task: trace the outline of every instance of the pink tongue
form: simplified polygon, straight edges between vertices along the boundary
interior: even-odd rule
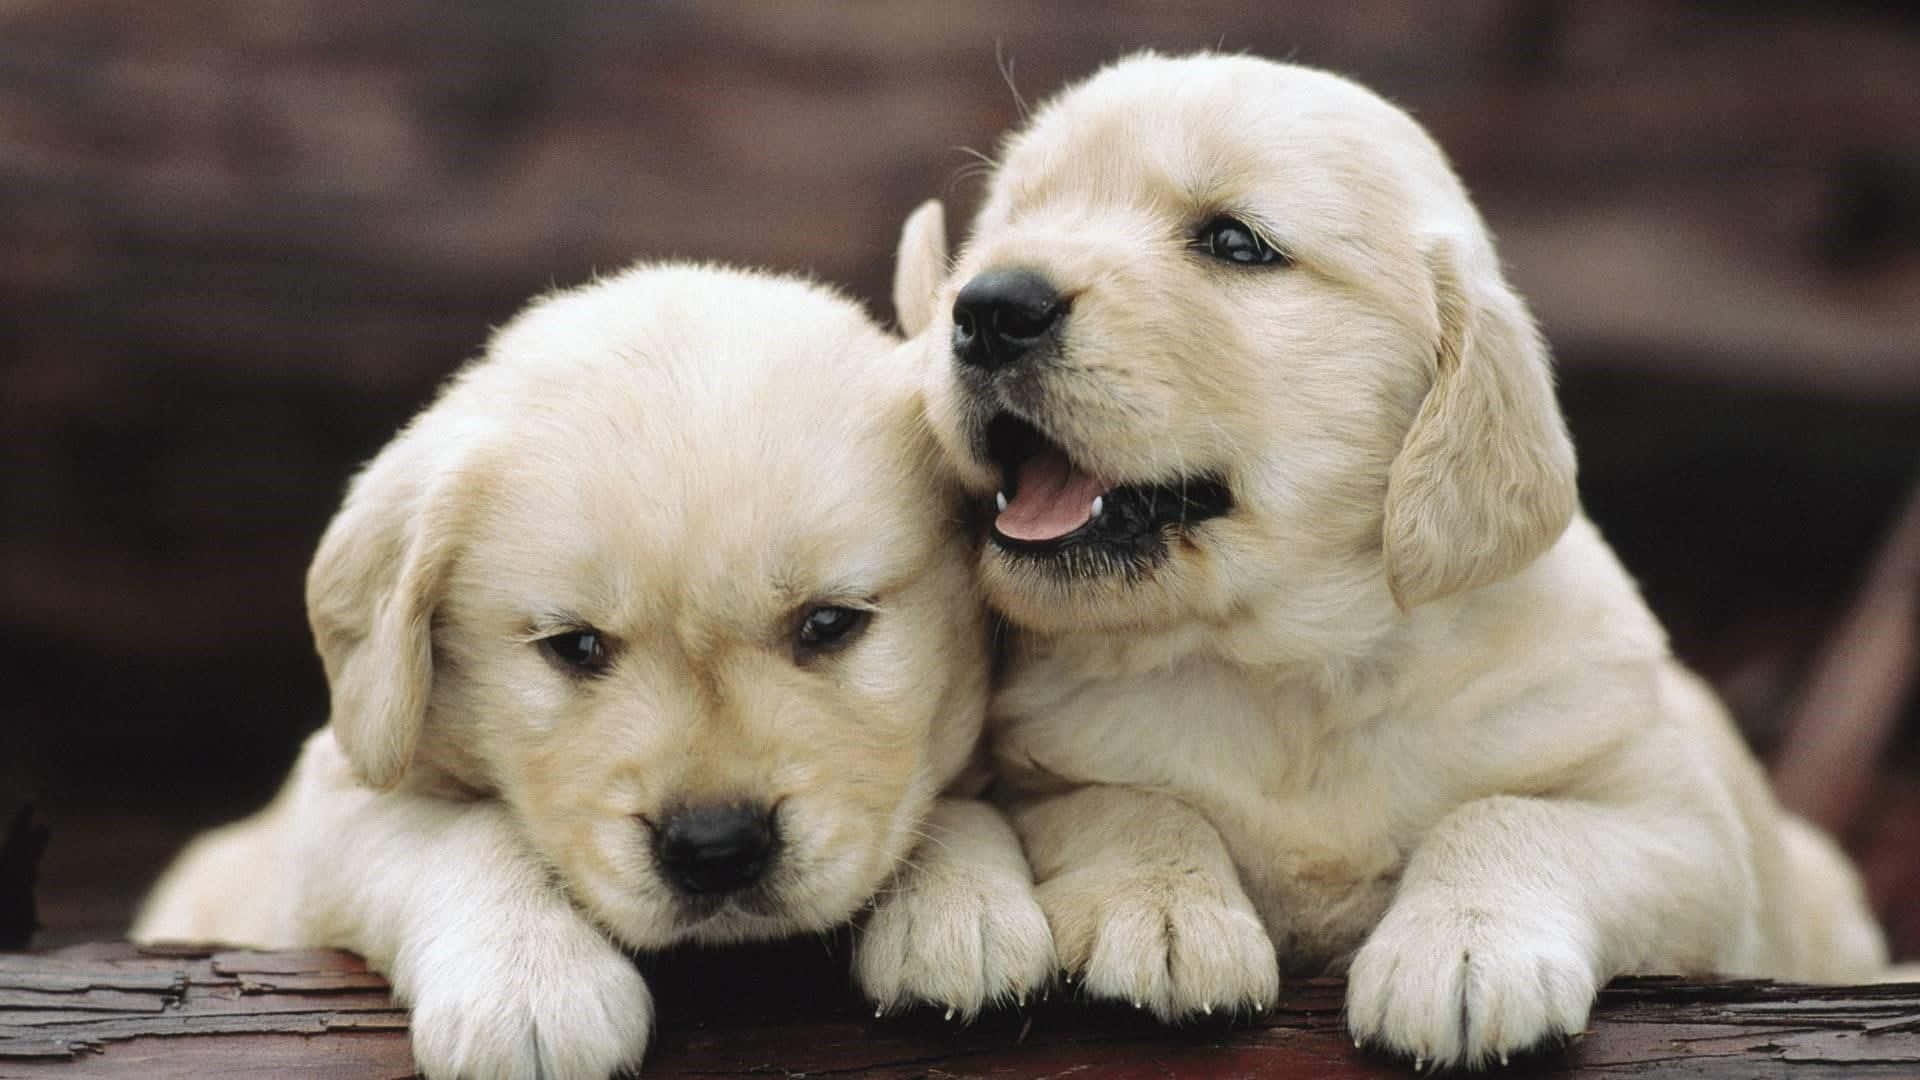
[[[1015,493],[1006,508],[999,513],[994,526],[1001,534],[1011,539],[1039,542],[1053,540],[1071,533],[1088,522],[1092,516],[1092,500],[1104,493],[1105,487],[1098,479],[1075,468],[1065,456],[1055,451],[1046,451],[1019,464]]]

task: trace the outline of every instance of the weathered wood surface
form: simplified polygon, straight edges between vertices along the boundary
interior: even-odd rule
[[[1026,1010],[995,1013],[963,1027],[930,1013],[876,1021],[836,975],[841,965],[812,942],[768,949],[678,955],[649,964],[661,1015],[645,1074],[651,1077],[740,1076],[970,1077],[1147,1076],[1398,1077],[1412,1075],[1407,1065],[1356,1051],[1344,1031],[1339,981],[1315,979],[1290,985],[1275,1010],[1258,1019],[1166,1032],[1134,1012],[1056,999]],[[350,955],[330,952],[153,951],[103,943],[42,955],[0,955],[0,1077],[208,1077],[212,1076],[403,1077],[411,1074],[404,1012],[387,997],[385,983]],[[1603,994],[1588,1032],[1565,1048],[1519,1060],[1498,1075],[1510,1077],[1912,1077],[1920,1075],[1920,984],[1818,989],[1761,982],[1695,983],[1664,979],[1624,979]]]
[[[57,1075],[119,1077],[215,1077],[219,1076],[400,1077],[412,1074],[405,1011],[390,999],[385,981],[349,954],[322,951],[271,953],[154,950],[111,944],[77,947],[48,955],[0,954],[0,1077]]]

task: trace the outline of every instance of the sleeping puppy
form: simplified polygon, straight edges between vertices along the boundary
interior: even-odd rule
[[[1168,1020],[1273,1002],[1281,972],[1347,971],[1352,1034],[1422,1063],[1476,1066],[1581,1030],[1598,987],[1621,972],[1716,972],[1827,980],[1868,976],[1885,958],[1853,873],[1827,839],[1780,810],[1720,706],[1671,656],[1662,630],[1576,501],[1574,455],[1553,395],[1547,353],[1500,268],[1485,227],[1438,149],[1406,115],[1351,82],[1316,71],[1244,57],[1137,55],[1063,93],[1008,142],[967,245],[949,272],[937,203],[918,211],[905,230],[896,300],[930,351],[929,416],[993,520],[978,562],[990,599],[1020,631],[1009,674],[992,707],[994,752],[1064,965],[1090,994],[1130,1002]]]
[[[134,931],[135,938],[346,947],[363,953],[412,1006],[414,1053],[427,1075],[445,1077],[602,1076],[640,1062],[650,1029],[650,993],[623,950],[762,939],[829,928],[880,896],[857,941],[856,977],[883,1010],[921,1000],[964,1013],[1043,985],[1056,970],[1050,939],[1014,834],[994,811],[964,795],[986,703],[986,639],[950,481],[941,480],[907,355],[852,303],[810,284],[713,267],[644,267],[539,301],[518,317],[359,475],[322,540],[307,583],[310,618],[333,698],[330,727],[311,738],[290,780],[267,811],[198,840],[157,887]]]

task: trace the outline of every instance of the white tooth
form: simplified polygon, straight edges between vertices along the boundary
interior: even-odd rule
[[[1104,507],[1104,501],[1102,496],[1097,496],[1092,500],[1091,511],[1093,517],[1098,518],[1102,514]]]
[[[996,504],[999,511],[1004,512],[1007,508],[1009,504],[1007,496],[1004,492],[996,492]]]

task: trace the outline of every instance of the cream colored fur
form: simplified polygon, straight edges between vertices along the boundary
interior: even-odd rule
[[[363,952],[411,1005],[417,1062],[433,1077],[597,1077],[640,1062],[650,1029],[650,992],[624,953],[689,941],[721,943],[827,929],[873,903],[856,948],[855,975],[884,1010],[921,1000],[966,1013],[1046,984],[1055,955],[1014,835],[997,813],[967,797],[986,697],[985,618],[970,602],[969,555],[920,413],[913,360],[850,303],[817,286],[745,272],[666,265],[635,270],[539,301],[526,311],[360,474],[320,545],[309,579],[309,612],[334,699],[331,726],[311,738],[279,798],[258,816],[200,838],[159,883],[133,931],[137,939],[213,940],[254,946],[337,945]],[[654,867],[643,823],[678,805],[741,799],[776,803],[784,841],[765,901],[690,916]],[[804,611],[823,602],[872,608],[872,623],[845,650],[800,664],[792,641]],[[541,651],[539,638],[588,624],[615,643],[608,672],[584,679]]]
[[[1229,514],[1173,531],[1166,562],[1139,577],[1049,574],[987,543],[979,565],[991,599],[1020,628],[1009,673],[992,707],[994,751],[1064,964],[1092,995],[1133,1002],[1168,1020],[1273,1002],[1281,972],[1346,971],[1353,1036],[1424,1063],[1476,1066],[1581,1030],[1598,987],[1622,972],[1713,972],[1820,980],[1870,977],[1886,958],[1854,873],[1828,839],[1780,810],[1718,702],[1671,657],[1663,631],[1576,502],[1573,452],[1552,393],[1548,357],[1473,207],[1436,146],[1406,115],[1356,85],[1322,72],[1245,57],[1138,55],[1062,93],[1007,142],[971,236],[948,274],[935,208],[916,213],[903,239],[900,282],[944,281],[931,299],[899,301],[930,358],[929,407],[937,433],[983,499],[1000,481],[968,441],[984,394],[1042,428],[1086,471],[1112,482],[1159,482],[1209,469],[1226,478],[1237,502]],[[955,293],[983,270],[1034,270],[1070,304],[1047,353],[984,390],[949,354]],[[1195,249],[1196,229],[1223,212],[1248,221],[1291,258],[1291,265],[1233,266]]]

